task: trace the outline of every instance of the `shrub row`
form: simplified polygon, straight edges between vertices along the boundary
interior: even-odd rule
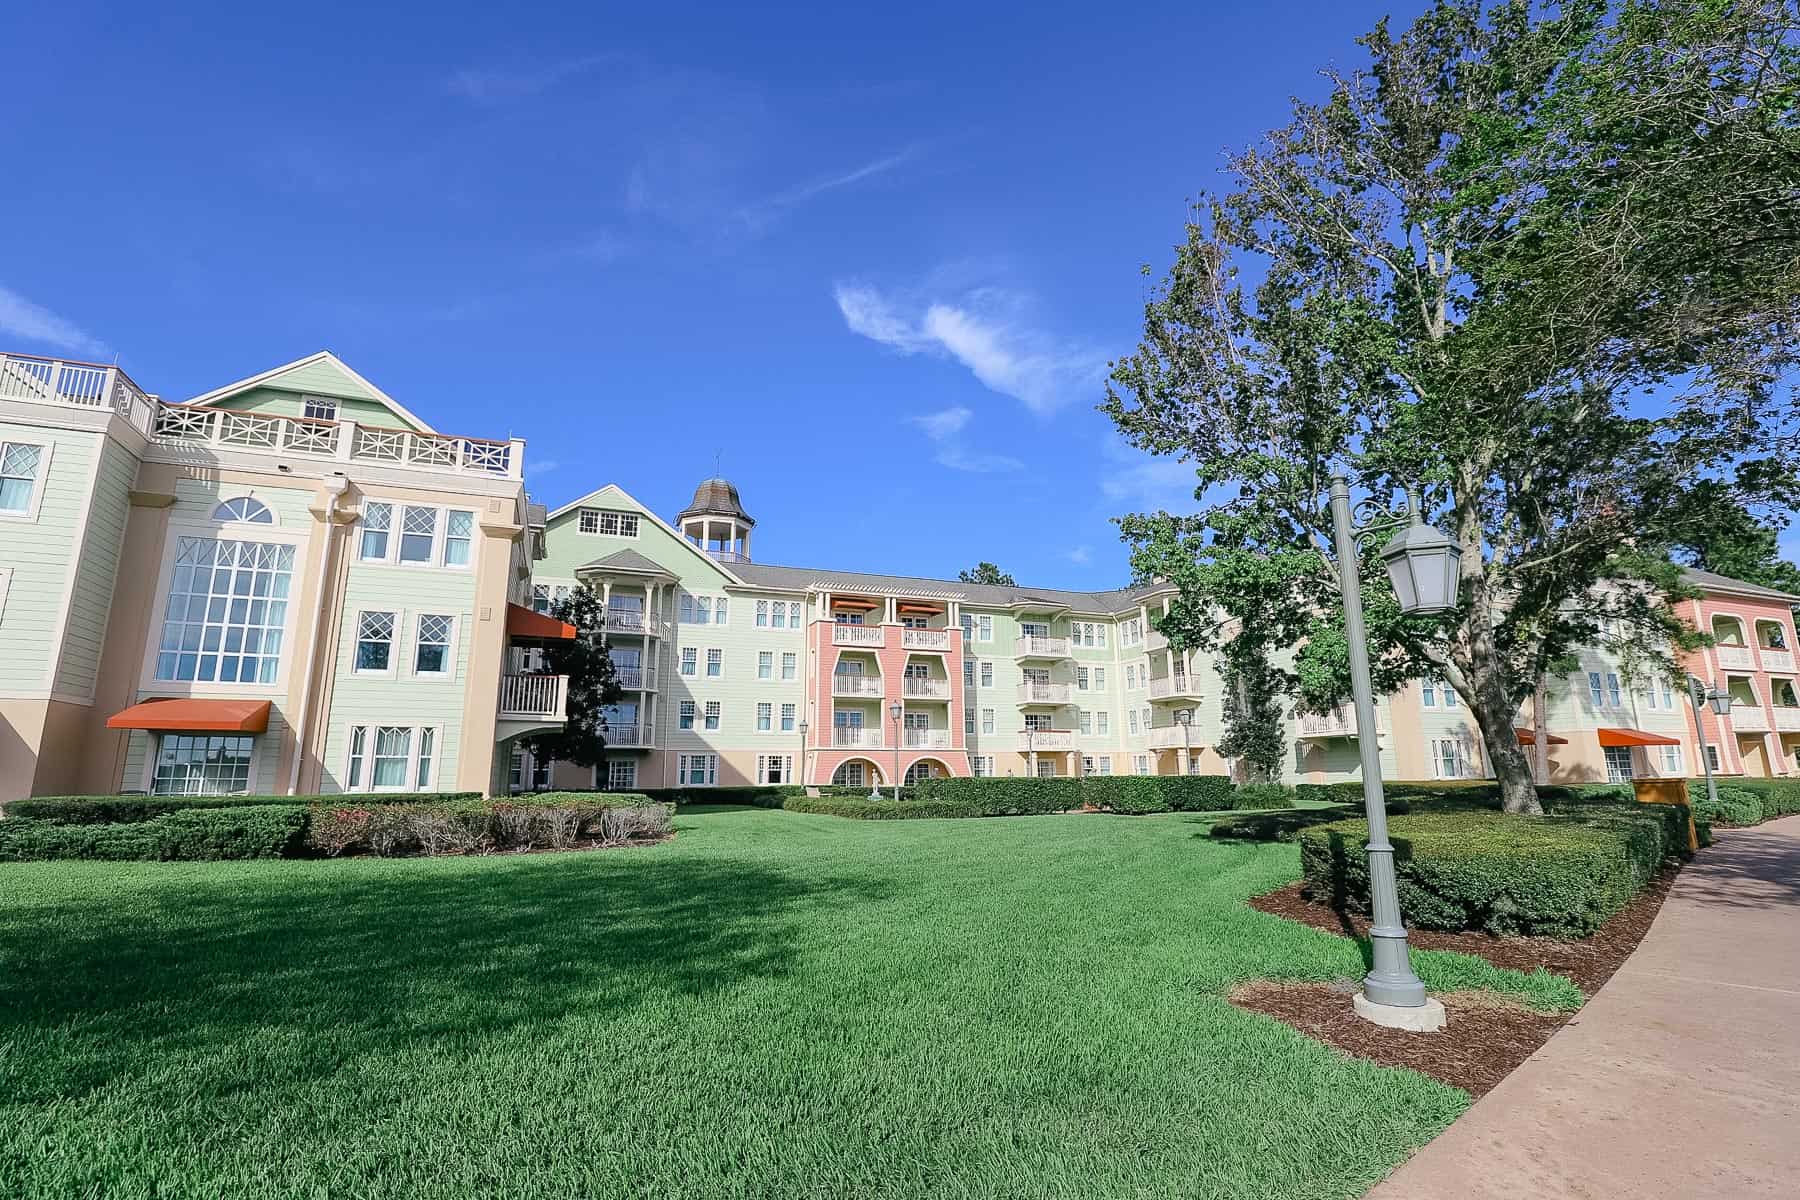
[[[1697,820],[1732,826],[1748,826],[1779,817],[1800,813],[1800,778],[1749,778],[1732,777],[1715,781],[1719,800],[1716,804],[1708,799],[1704,779],[1688,780],[1689,800]]]
[[[1664,861],[1686,850],[1686,812],[1682,806],[1593,804],[1538,818],[1482,812],[1426,812],[1396,817],[1390,824],[1402,910],[1409,922],[1424,928],[1580,938],[1593,932],[1640,891]],[[1357,911],[1368,911],[1367,824],[1361,820],[1343,820],[1298,831],[1303,874],[1309,892],[1338,906]]]
[[[285,807],[343,803],[345,795],[258,796],[244,795],[220,796],[187,796],[110,795],[88,796],[35,797],[11,801],[6,807],[6,816],[69,823],[109,823],[138,822],[173,813],[214,808]],[[477,792],[355,794],[354,799],[359,806],[479,802],[482,796]]]
[[[0,860],[20,861],[58,859],[121,860],[210,860],[290,857],[302,852],[308,821],[308,808],[290,804],[235,807],[212,807],[162,813],[142,821],[106,823],[68,823],[38,818],[10,817],[0,823]]]

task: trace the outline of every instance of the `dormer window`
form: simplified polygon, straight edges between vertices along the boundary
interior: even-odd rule
[[[313,396],[305,396],[303,402],[303,416],[308,419],[336,421],[338,417],[338,401],[333,398]]]
[[[578,515],[578,531],[585,534],[636,538],[639,532],[639,517],[637,513],[593,508],[582,508]]]
[[[252,497],[244,496],[226,500],[217,506],[212,514],[215,521],[237,521],[264,524],[274,524],[274,516],[267,506]]]

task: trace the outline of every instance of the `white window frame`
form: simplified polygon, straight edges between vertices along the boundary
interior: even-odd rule
[[[601,536],[634,539],[638,538],[641,530],[641,515],[634,511],[584,506],[578,510],[577,529],[580,534],[587,536]],[[625,532],[628,524],[630,532]]]
[[[698,646],[683,646],[679,648],[678,667],[678,675],[689,678],[698,678]]]
[[[702,727],[704,731],[719,731],[722,727],[722,702],[715,700],[710,700],[705,702],[704,706],[701,711],[702,721]]]
[[[1603,764],[1606,770],[1608,783],[1630,783],[1636,778],[1635,761],[1630,747],[1610,747],[1603,747]],[[1622,752],[1623,768],[1616,766],[1614,752]]]
[[[338,422],[341,408],[339,400],[334,397],[307,394],[302,396],[302,419]]]
[[[266,503],[251,493],[244,493],[225,497],[214,506],[212,520],[225,524],[239,524],[260,527],[278,526],[280,522],[278,514]],[[254,504],[257,511],[267,516],[267,520],[257,520],[251,516],[231,516],[221,515],[226,508],[235,504],[241,508]]]
[[[372,793],[397,793],[436,790],[441,777],[443,736],[442,727],[434,724],[412,725],[391,725],[374,722],[355,722],[347,726],[342,765],[344,791],[351,794]],[[377,787],[373,782],[377,741],[380,729],[401,729],[407,731],[408,739],[405,757],[406,769],[402,784]],[[357,754],[356,732],[359,728],[365,731],[363,753]],[[427,764],[426,782],[418,781],[421,762]],[[429,754],[422,753],[427,734],[430,738]],[[353,771],[361,777],[353,780]]]
[[[791,702],[781,704],[778,714],[779,730],[783,733],[792,733],[797,731],[797,722],[798,714],[797,705]]]
[[[757,783],[764,786],[792,784],[793,780],[793,756],[789,754],[759,754],[756,761]],[[770,772],[769,767],[779,765],[779,772]]]
[[[678,787],[717,786],[718,755],[714,753],[702,753],[688,754],[678,754]],[[704,774],[704,781],[699,783],[690,782],[690,765],[698,763]]]
[[[473,507],[456,504],[440,504],[394,499],[379,495],[366,495],[359,510],[356,526],[356,563],[366,566],[386,566],[411,570],[432,569],[466,572],[473,570],[477,556],[475,552],[479,516]],[[403,537],[424,535],[404,533],[405,515],[408,509],[434,511],[431,556],[425,560],[401,560],[400,551]],[[371,504],[387,506],[390,514],[384,553],[378,557],[364,554],[364,536],[367,510]],[[448,563],[446,554],[450,515],[452,511],[469,514],[470,522],[468,562]]]
[[[418,612],[409,614],[408,626],[412,635],[407,657],[412,677],[432,681],[443,681],[452,679],[456,676],[457,654],[459,645],[460,619],[457,614],[445,613]],[[421,636],[421,625],[426,618],[439,618],[447,621],[444,666],[442,671],[425,671],[418,668],[418,652],[420,647],[425,644]]]
[[[783,652],[781,660],[781,680],[786,681],[793,681],[797,676],[797,654],[793,652]]]
[[[149,734],[139,789],[146,795],[176,796],[181,795],[242,795],[253,794],[256,788],[264,735],[170,731],[160,731]],[[161,742],[164,737],[184,737],[209,738],[216,737],[246,737],[251,741],[245,792],[211,793],[158,793],[155,789],[157,764],[161,753]]]
[[[993,735],[995,731],[995,708],[983,708],[981,712],[982,734],[987,735]]]
[[[1664,775],[1671,776],[1681,776],[1684,772],[1684,754],[1682,745],[1665,745],[1660,747],[1659,766]]]
[[[404,609],[359,609],[351,626],[350,655],[350,674],[363,678],[395,678],[398,673],[398,663],[402,653],[402,632],[408,615]],[[385,669],[365,668],[360,665],[360,647],[363,641],[364,619],[369,616],[386,616],[392,620],[388,641],[389,652]]]
[[[755,711],[755,729],[757,733],[769,734],[774,732],[774,707],[773,702],[765,701],[756,702]]]
[[[711,647],[706,649],[706,668],[705,677],[709,679],[724,679],[724,667],[723,648]]]
[[[770,602],[766,599],[757,599],[755,603],[754,616],[754,625],[759,628],[769,627],[769,614]]]
[[[678,700],[678,731],[693,731],[697,726],[699,716],[697,703],[692,699]]]
[[[24,508],[16,510],[0,510],[0,521],[11,521],[34,523],[38,520],[49,474],[55,443],[47,439],[40,441],[28,441],[21,439],[0,441],[0,457],[9,446],[30,446],[39,449],[39,456],[36,464],[31,493]]]
[[[633,759],[610,759],[607,764],[607,772],[606,791],[628,791],[635,790],[637,786],[637,762]]]
[[[775,665],[774,652],[770,651],[759,651],[757,660],[756,677],[758,681],[769,682],[774,680]]]

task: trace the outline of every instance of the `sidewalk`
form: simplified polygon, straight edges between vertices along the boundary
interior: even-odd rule
[[[1569,1024],[1453,1125],[1369,1194],[1368,1200],[1491,1200],[1522,1198],[1740,1198],[1800,1196],[1800,815],[1744,830],[1727,830],[1685,870],[1638,950]]]

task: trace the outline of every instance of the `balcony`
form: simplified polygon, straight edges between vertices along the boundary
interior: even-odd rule
[[[905,698],[949,701],[951,697],[951,685],[949,680],[911,677],[904,677],[902,683],[902,694]]]
[[[1305,713],[1299,715],[1297,737],[1314,739],[1355,738],[1359,735],[1354,707],[1345,704],[1328,713],[1322,714]]]
[[[1028,682],[1018,688],[1018,704],[1023,705],[1058,705],[1070,703],[1072,698],[1072,685],[1065,683]]]
[[[832,642],[833,646],[845,646],[869,648],[880,648],[884,646],[884,632],[881,626],[869,626],[846,624],[833,624]]]
[[[833,675],[832,694],[838,696],[880,699],[883,695],[883,679],[879,676],[871,676],[842,673],[837,673]]]
[[[1065,637],[1035,636],[1026,636],[1018,639],[1015,645],[1015,659],[1063,659],[1071,657],[1069,640]]]
[[[627,690],[638,690],[655,691],[656,685],[656,667],[622,666],[615,665],[615,673],[620,686]]]
[[[1787,650],[1762,647],[1758,653],[1763,671],[1787,674],[1792,674],[1795,669],[1795,661],[1793,653]]]
[[[1733,669],[1755,669],[1750,649],[1746,646],[1721,644],[1714,648],[1717,661],[1720,668]]]
[[[1040,730],[1031,732],[1029,736],[1025,733],[1019,734],[1018,749],[1023,752],[1034,753],[1069,751],[1075,749],[1075,733],[1071,730]]]
[[[291,456],[300,455],[331,460],[521,479],[523,442],[452,436],[361,424],[156,401],[148,432],[152,441]]]
[[[543,674],[508,674],[501,677],[498,718],[504,721],[541,721],[562,722],[566,717],[568,676]]]
[[[1785,733],[1800,732],[1800,707],[1790,707],[1776,706],[1773,711],[1773,726],[1775,731]]]
[[[1145,652],[1156,653],[1166,651],[1169,647],[1168,638],[1163,634],[1147,627],[1145,632],[1144,645]]]
[[[836,748],[871,749],[880,749],[884,747],[880,729],[871,728],[837,727],[832,730],[832,746]]]
[[[1189,726],[1185,739],[1182,725],[1154,726],[1146,733],[1146,743],[1149,748],[1163,750],[1198,749],[1202,742]]]
[[[91,410],[111,410],[143,433],[148,434],[157,402],[145,394],[121,369],[112,366],[24,355],[0,354],[0,399],[60,405]]]
[[[903,628],[901,638],[902,649],[946,652],[951,649],[951,639],[949,630],[935,629]]]
[[[634,722],[628,725],[618,725],[610,726],[601,733],[608,748],[639,748],[652,746],[649,728]]]
[[[907,749],[926,749],[947,750],[951,748],[951,735],[948,729],[903,729],[902,734],[902,746]]]
[[[1152,700],[1176,699],[1181,700],[1196,700],[1202,697],[1198,685],[1191,677],[1183,675],[1168,677],[1151,677],[1147,687],[1148,698]]]
[[[1767,713],[1760,704],[1748,704],[1741,702],[1735,702],[1729,718],[1735,731],[1741,733],[1765,733],[1770,731],[1771,724]]]
[[[659,620],[637,609],[608,608],[605,617],[605,629],[608,634],[621,634],[637,636],[669,636],[669,623],[665,620]]]

